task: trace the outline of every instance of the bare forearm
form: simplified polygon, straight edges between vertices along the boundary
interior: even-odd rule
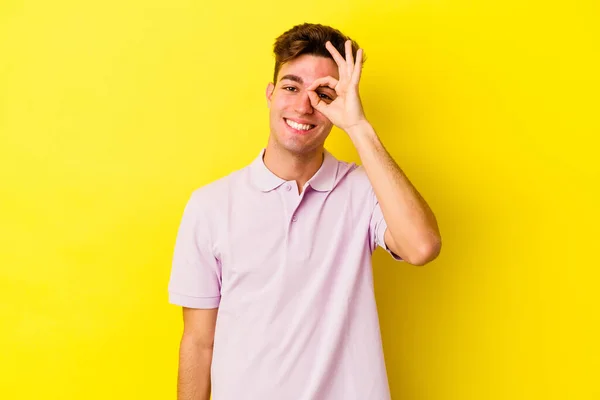
[[[440,235],[436,219],[432,211],[426,202],[384,147],[371,125],[367,123],[356,128],[349,134],[357,149],[363,165],[371,183],[394,242],[412,259],[432,258],[439,251],[440,241]]]
[[[179,360],[178,381],[177,386],[178,400],[209,400],[211,391],[211,378],[210,371],[212,360],[212,348],[204,347],[191,337],[184,335],[180,343]]]

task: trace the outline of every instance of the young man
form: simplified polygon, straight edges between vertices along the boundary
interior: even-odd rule
[[[442,243],[435,218],[428,206],[384,148],[363,112],[358,90],[364,51],[340,32],[324,25],[302,24],[284,33],[275,42],[276,65],[273,83],[265,90],[270,112],[270,135],[267,145],[250,165],[195,191],[186,206],[177,237],[169,289],[169,302],[183,307],[184,331],[180,346],[178,393],[179,400],[208,400],[212,388],[213,400],[384,400],[390,397],[372,281],[371,254],[380,245],[395,259],[422,266],[437,257]],[[337,160],[323,145],[334,124],[346,132],[358,151],[363,166]]]

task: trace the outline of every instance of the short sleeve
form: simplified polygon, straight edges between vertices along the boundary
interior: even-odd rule
[[[170,279],[168,285],[169,303],[186,307],[204,309],[217,308],[220,302],[221,276],[221,269],[220,264],[214,255],[209,224],[193,194],[185,207],[176,238]]]
[[[370,223],[370,238],[372,249],[373,251],[377,245],[382,248],[391,255],[394,260],[399,261],[404,261],[401,257],[392,252],[385,243],[384,235],[387,228],[387,224],[384,218],[378,201],[372,188],[370,188],[369,192],[372,199],[373,205]]]

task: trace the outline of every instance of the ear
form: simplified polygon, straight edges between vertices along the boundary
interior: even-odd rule
[[[275,87],[275,85],[274,84],[270,82],[267,86],[266,91],[267,104],[270,109],[271,100]]]

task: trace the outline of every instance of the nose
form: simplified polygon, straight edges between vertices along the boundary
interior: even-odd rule
[[[294,106],[295,111],[300,114],[312,114],[313,112],[313,108],[307,93],[306,92],[298,94]]]

